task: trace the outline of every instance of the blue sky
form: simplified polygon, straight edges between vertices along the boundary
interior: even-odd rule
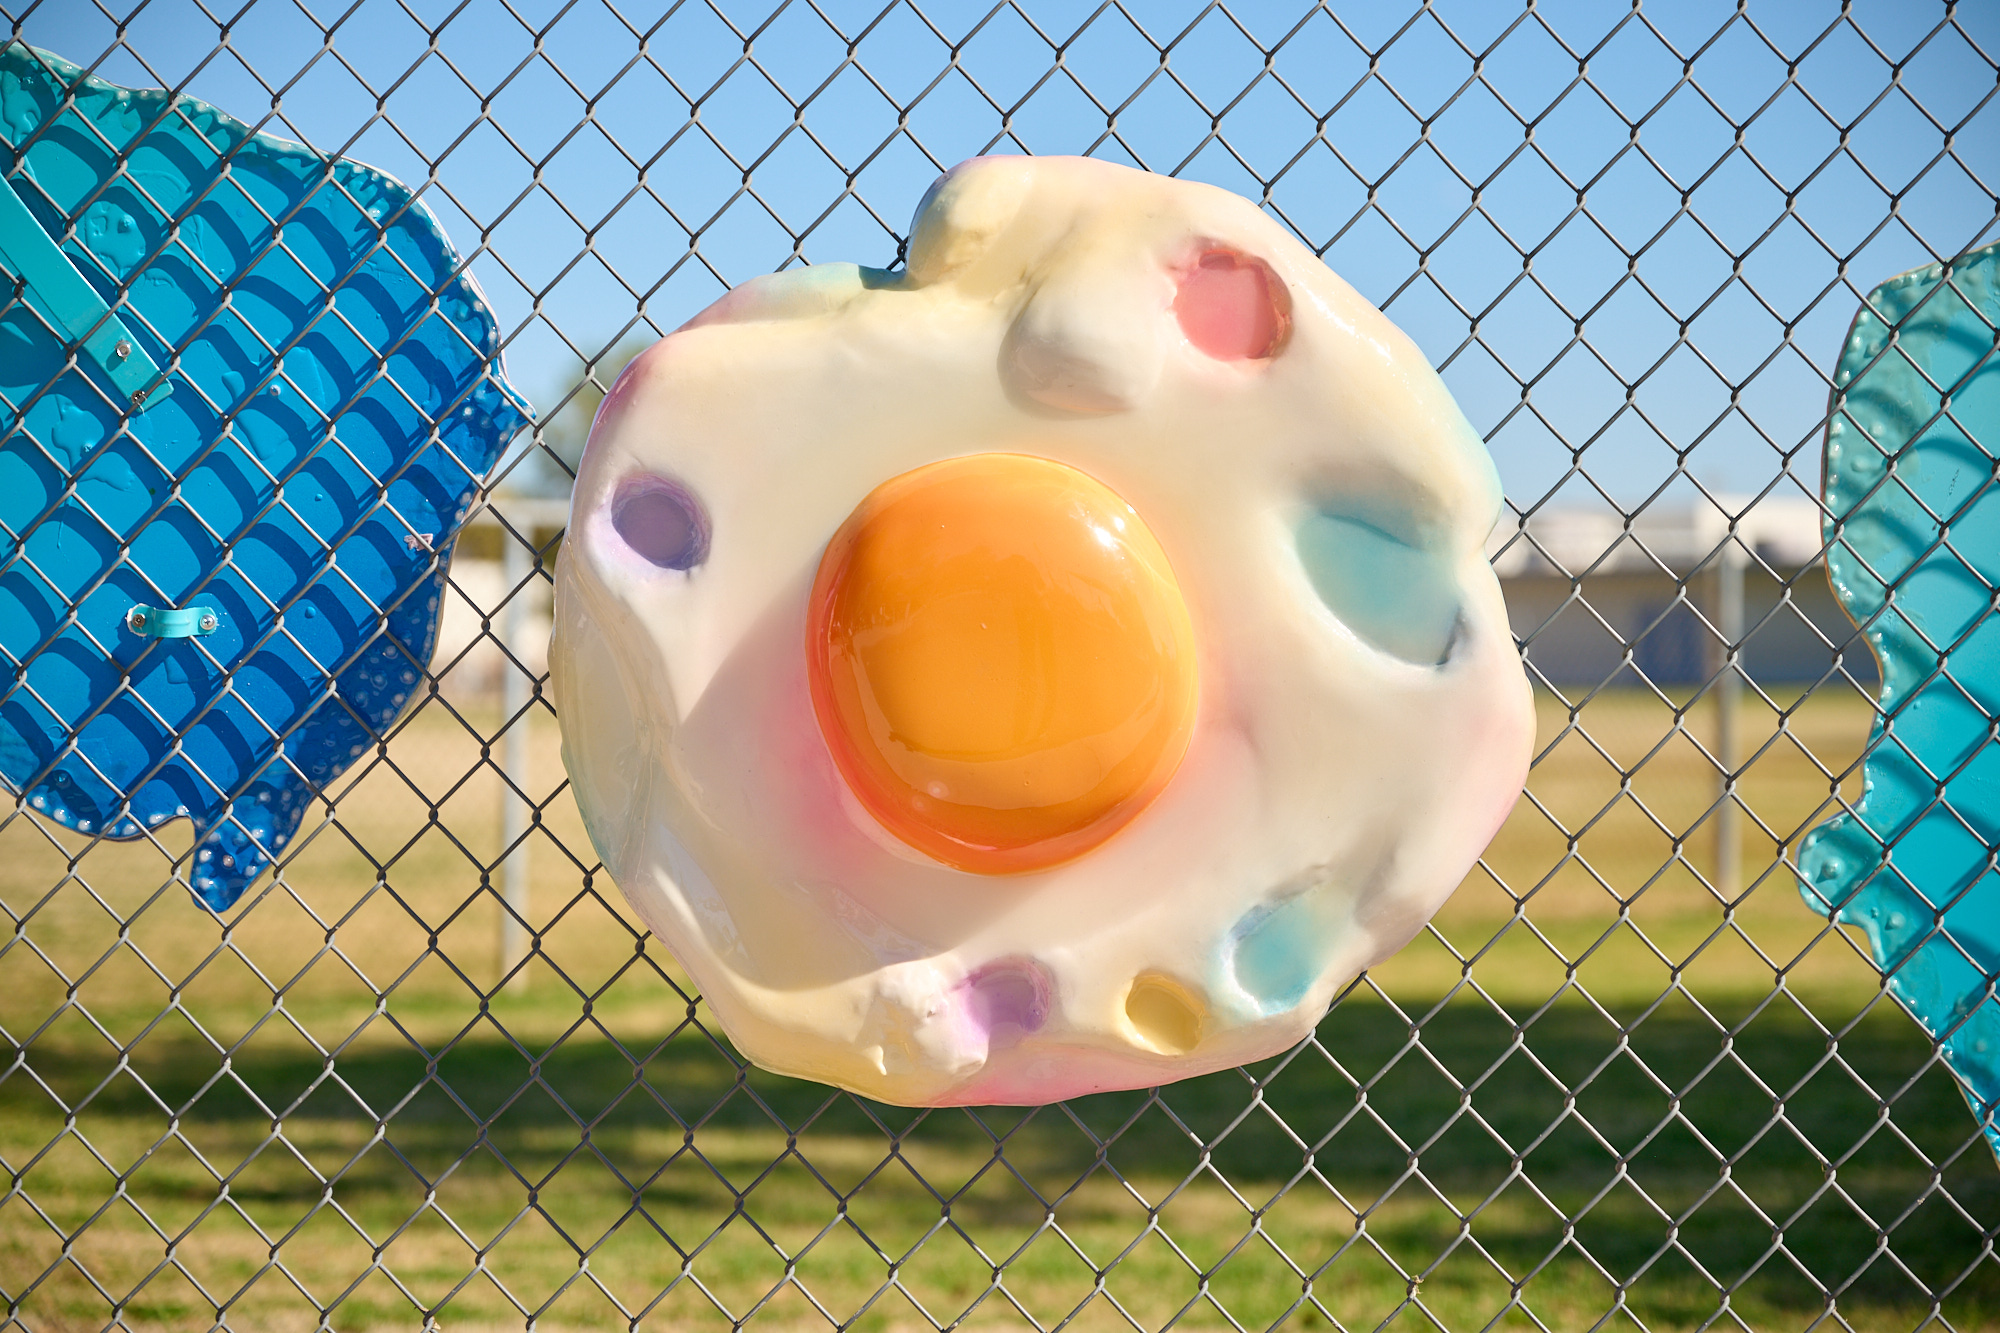
[[[2000,4],[1879,3],[1733,5],[1692,1],[1638,11],[1605,3],[1384,5],[1026,3],[803,3],[605,5],[604,0],[109,1],[11,2],[16,32],[127,86],[176,86],[268,131],[385,168],[418,188],[473,266],[503,325],[510,373],[546,409],[559,401],[581,355],[675,326],[735,282],[789,264],[844,259],[892,265],[912,207],[941,167],[983,151],[1092,154],[1215,183],[1263,202],[1423,345],[1490,446],[1516,506],[1595,502],[1580,466],[1621,506],[1710,489],[1797,495],[1816,489],[1827,374],[1863,291],[1893,274],[1998,238]]]

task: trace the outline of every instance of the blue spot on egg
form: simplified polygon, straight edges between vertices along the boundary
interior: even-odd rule
[[[1460,591],[1446,553],[1400,537],[1368,519],[1319,510],[1307,517],[1297,529],[1296,544],[1301,563],[1321,601],[1359,638],[1383,652],[1419,665],[1440,665],[1447,657],[1459,625]]]
[[[1280,1013],[1299,1005],[1323,972],[1335,939],[1339,907],[1331,884],[1316,872],[1280,890],[1273,898],[1250,909],[1229,933],[1225,947],[1227,971],[1237,987],[1264,1014]]]

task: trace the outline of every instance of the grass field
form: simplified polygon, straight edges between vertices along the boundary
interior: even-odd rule
[[[1504,1328],[1809,1328],[1831,1308],[1853,1329],[1916,1329],[1938,1309],[1958,1330],[2000,1326],[2000,1275],[1987,1240],[2000,1220],[2000,1177],[1951,1081],[1852,943],[1806,911],[1776,855],[1823,813],[1866,736],[1867,700],[1829,688],[1781,716],[1750,696],[1745,891],[1725,902],[1694,873],[1710,865],[1714,772],[1697,747],[1713,718],[1628,691],[1601,696],[1575,715],[1542,698],[1542,756],[1513,819],[1426,936],[1354,988],[1304,1049],[1254,1070],[1034,1111],[908,1112],[739,1068],[599,875],[568,797],[556,792],[534,839],[533,911],[542,948],[526,987],[497,989],[497,777],[480,759],[491,716],[428,703],[290,861],[218,925],[166,879],[177,845],[86,845],[17,818],[0,830],[0,895],[17,928],[0,955],[0,1018],[12,1055],[0,1085],[0,1284],[23,1328],[302,1328],[418,1328],[429,1313],[443,1329],[618,1327],[645,1311],[644,1328],[866,1329],[1079,1327]],[[551,720],[533,731],[536,781],[553,793],[561,777]]]

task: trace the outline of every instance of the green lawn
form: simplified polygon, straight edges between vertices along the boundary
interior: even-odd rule
[[[1630,692],[1601,696],[1577,717],[1542,699],[1544,753],[1516,815],[1426,936],[1354,988],[1321,1026],[1318,1043],[1258,1069],[1038,1110],[909,1112],[740,1068],[591,864],[544,719],[534,733],[537,781],[552,796],[535,843],[534,910],[543,949],[526,988],[498,990],[497,909],[483,874],[498,846],[497,776],[478,765],[487,715],[427,705],[287,866],[218,925],[163,879],[182,844],[86,845],[16,819],[0,830],[0,897],[19,927],[0,957],[0,1020],[13,1055],[0,1087],[0,1154],[14,1187],[0,1203],[0,1283],[25,1328],[197,1328],[223,1315],[237,1328],[379,1327],[514,1328],[615,1328],[644,1310],[647,1328],[866,1329],[1078,1327],[1518,1328],[1807,1328],[1829,1309],[1856,1329],[1918,1328],[1933,1307],[1959,1329],[2000,1326],[2000,1276],[1985,1239],[2000,1221],[2000,1178],[1953,1084],[1852,943],[1806,911],[1775,854],[1822,814],[1866,734],[1866,699],[1829,690],[1782,718],[1751,697],[1746,892],[1728,903],[1704,886],[1715,776],[1695,745],[1713,726],[1703,703],[1676,732],[1672,706]]]

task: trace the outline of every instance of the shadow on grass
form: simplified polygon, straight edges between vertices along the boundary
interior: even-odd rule
[[[739,1069],[732,1056],[694,1028],[630,1054],[594,1032],[525,1054],[488,1026],[436,1055],[407,1045],[382,1023],[327,1069],[302,1043],[248,1042],[219,1078],[219,1058],[188,1040],[153,1039],[133,1055],[132,1078],[76,1047],[31,1047],[25,1065],[95,1125],[121,1126],[139,1141],[163,1135],[174,1112],[189,1138],[253,1155],[281,1115],[288,1135],[350,1143],[359,1158],[317,1155],[347,1204],[372,1189],[398,1194],[446,1174],[547,1191],[583,1151],[613,1169],[591,1174],[609,1209],[631,1204],[730,1213],[739,1195],[807,1162],[826,1171],[791,1203],[803,1217],[831,1212],[830,1189],[851,1198],[904,1181],[901,1207],[934,1218],[944,1206],[963,1227],[1034,1227],[1050,1202],[1101,1172],[1117,1171],[1154,1201],[1211,1168],[1256,1208],[1290,1193],[1357,1211],[1375,1242],[1413,1273],[1472,1242],[1517,1277],[1543,1264],[1602,1267],[1641,1317],[1695,1323],[1717,1311],[1717,1283],[1736,1287],[1736,1306],[1811,1313],[1827,1302],[1923,1312],[1938,1298],[1960,1328],[2000,1315],[2000,1271],[1987,1249],[2000,1212],[2000,1181],[1958,1091],[1925,1038],[1899,1011],[1880,1003],[1834,1043],[1784,994],[1760,1012],[1669,1001],[1626,1033],[1584,1003],[1557,1005],[1520,1033],[1484,1003],[1456,1001],[1423,1019],[1420,1038],[1391,1006],[1358,994],[1335,1007],[1312,1046],[1270,1063],[1143,1093],[1103,1095],[1051,1108],[914,1111],[871,1104],[806,1083]],[[0,1080],[0,1117],[61,1127],[62,1111],[22,1068]],[[252,1172],[231,1186],[239,1200],[263,1188],[308,1204],[322,1189],[308,1173],[260,1182]],[[1108,1196],[1089,1190],[1060,1204],[1065,1223]],[[916,1166],[929,1185],[899,1171],[870,1176],[892,1154]],[[366,1151],[378,1121],[394,1153]]]

